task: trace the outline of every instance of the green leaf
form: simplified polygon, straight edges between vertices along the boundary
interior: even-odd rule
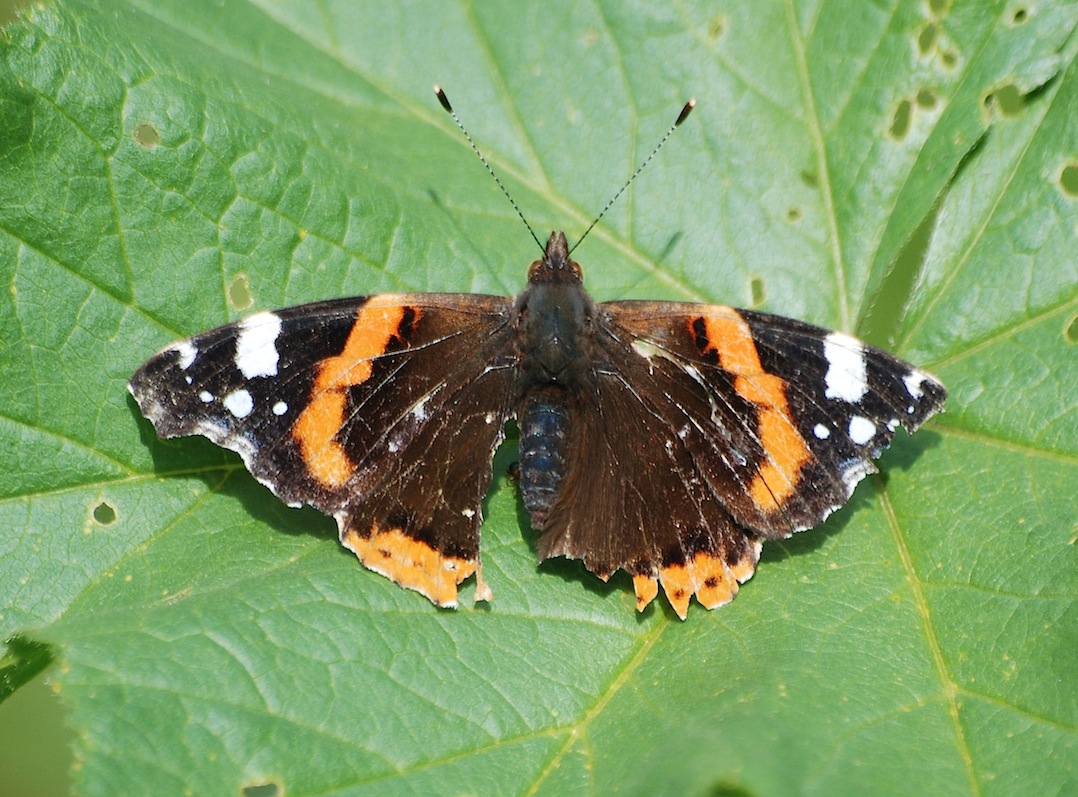
[[[33,11],[5,29],[0,54],[0,491],[0,639],[11,639],[0,682],[17,689],[52,650],[51,676],[78,736],[76,779],[79,794],[658,793],[711,794],[1063,794],[1078,791],[1078,514],[1078,245],[1078,2],[878,2],[389,4],[70,0]],[[556,227],[576,238],[694,93],[696,113],[577,252],[595,298],[701,299],[762,308],[865,335],[937,373],[952,391],[946,414],[911,439],[901,435],[848,505],[818,529],[766,547],[759,571],[732,606],[711,613],[694,606],[684,624],[659,602],[638,618],[628,578],[603,584],[572,562],[534,563],[533,538],[505,473],[515,447],[499,452],[483,535],[483,567],[495,601],[443,612],[363,568],[335,542],[334,523],[314,511],[284,508],[228,455],[199,438],[159,442],[124,390],[131,372],[162,344],[262,308],[383,290],[519,291],[536,247],[429,90],[443,84],[483,150],[541,236]]]

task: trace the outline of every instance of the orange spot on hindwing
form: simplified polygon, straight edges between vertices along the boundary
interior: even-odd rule
[[[355,467],[337,437],[345,421],[348,388],[363,383],[371,376],[374,359],[386,352],[392,339],[399,336],[401,324],[410,308],[418,319],[419,309],[408,307],[408,296],[387,294],[372,297],[360,308],[345,345],[337,356],[326,359],[319,365],[309,403],[293,426],[292,433],[310,473],[318,481],[328,487],[339,487],[351,476]]]
[[[639,574],[633,576],[633,582],[637,603],[637,609],[642,612],[651,602],[656,597],[658,590],[658,585],[655,578],[645,575]]]
[[[682,619],[686,617],[689,603],[694,591],[688,567],[684,565],[672,565],[660,569],[659,577],[667,598],[677,615]]]
[[[760,544],[757,540],[734,564],[728,564],[724,555],[698,551],[684,564],[669,565],[659,568],[658,579],[644,575],[634,575],[633,580],[637,598],[637,609],[642,612],[655,596],[660,582],[673,610],[681,619],[685,619],[691,597],[695,595],[700,604],[707,609],[713,609],[731,602],[738,592],[739,584],[749,579],[754,573],[760,550]]]
[[[720,557],[713,556],[700,552],[694,557],[691,568],[696,589],[697,600],[707,609],[717,608],[732,601],[737,591],[737,584],[725,563]]]
[[[356,554],[366,567],[389,578],[401,586],[419,592],[440,607],[453,607],[457,606],[457,585],[476,571],[475,561],[456,557],[444,556],[426,543],[409,537],[402,529],[394,528],[384,530],[375,525],[366,538],[351,527],[344,528],[341,534],[341,543]]]
[[[794,493],[799,482],[801,470],[812,457],[807,444],[795,425],[788,406],[784,380],[764,371],[757,348],[748,325],[740,314],[731,308],[714,307],[714,315],[703,316],[707,351],[716,351],[721,368],[734,375],[734,388],[740,396],[756,406],[758,414],[758,438],[768,457],[757,465],[757,471],[749,487],[749,495],[759,510],[766,512],[778,511],[782,502]],[[694,319],[690,323],[690,333],[695,334]]]

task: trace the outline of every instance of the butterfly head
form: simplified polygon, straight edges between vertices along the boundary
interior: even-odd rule
[[[575,284],[582,284],[583,280],[582,270],[579,264],[569,259],[569,250],[564,233],[560,231],[553,231],[550,235],[546,244],[543,258],[533,262],[529,269],[528,278],[530,284],[548,284],[552,283]]]

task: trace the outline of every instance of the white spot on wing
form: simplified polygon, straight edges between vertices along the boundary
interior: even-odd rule
[[[427,405],[431,400],[445,385],[441,384],[434,387],[414,404],[410,411],[411,417],[418,423],[423,423],[429,418],[430,412]]]
[[[213,394],[206,390],[202,390],[199,394],[200,400],[205,403],[209,403],[214,402],[215,398]]]
[[[181,341],[170,347],[171,349],[179,354],[179,365],[182,370],[188,369],[193,363],[197,355],[198,351],[190,341]]]
[[[238,418],[245,418],[252,412],[254,404],[251,394],[246,389],[239,389],[229,394],[223,399],[223,403],[226,409],[234,416]]]
[[[863,343],[841,332],[832,332],[824,339],[824,356],[828,363],[828,370],[825,376],[826,387],[825,394],[827,398],[838,399],[852,403],[859,402],[868,390],[867,371]]]
[[[272,410],[273,414],[279,416],[284,415],[288,410],[288,404],[282,401],[278,401],[273,405]]]
[[[926,378],[926,373],[918,371],[911,371],[902,378],[907,391],[913,399],[918,400],[922,398],[924,394],[923,390],[921,386]]]
[[[470,508],[467,508],[461,511],[462,516],[469,519],[473,518],[476,514],[474,510]]]
[[[282,323],[280,317],[271,312],[262,312],[249,317],[238,323],[239,334],[236,343],[235,365],[246,378],[274,376],[278,373],[279,354],[276,348],[276,340],[281,331]]]
[[[816,424],[813,430],[814,435],[821,440],[825,440],[829,438],[830,434],[830,430],[823,424]]]
[[[429,394],[413,407],[412,414],[416,420],[421,422],[426,420],[428,416],[426,405],[430,398]]]
[[[852,417],[849,424],[849,435],[851,440],[858,445],[863,445],[867,443],[875,436],[877,429],[875,424],[869,419],[860,415]]]

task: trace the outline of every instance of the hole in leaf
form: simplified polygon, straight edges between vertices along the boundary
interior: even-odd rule
[[[241,793],[243,797],[282,797],[284,790],[280,785],[274,782],[267,782],[267,783],[249,785],[242,788]]]
[[[249,281],[245,274],[242,273],[235,276],[230,282],[227,291],[229,302],[235,309],[242,310],[249,308],[253,303],[253,297],[251,293]]]
[[[1078,164],[1069,164],[1063,168],[1059,178],[1059,185],[1063,192],[1069,197],[1073,198],[1078,197]]]
[[[1064,331],[1064,339],[1070,344],[1078,344],[1078,315],[1071,318]]]
[[[951,0],[929,0],[929,8],[931,13],[938,18],[943,16],[950,10]]]
[[[811,188],[815,188],[818,187],[818,176],[814,171],[804,170],[800,172],[800,177],[804,184]]]
[[[115,509],[108,502],[102,501],[96,505],[92,511],[92,515],[95,522],[103,526],[108,526],[115,522],[117,517]]]
[[[983,102],[985,109],[991,111],[997,108],[1004,117],[1011,118],[1017,116],[1024,107],[1025,103],[1023,95],[1013,83],[1009,83],[985,95]]]
[[[716,41],[722,37],[725,33],[727,28],[727,19],[725,15],[718,15],[713,17],[708,27],[708,36],[712,41]]]
[[[802,213],[799,207],[790,207],[786,213],[787,220],[792,223],[799,221],[802,217]]]
[[[937,104],[937,96],[933,90],[929,89],[921,89],[918,93],[916,99],[918,106],[927,110],[935,108]]]
[[[766,299],[765,285],[763,279],[759,277],[753,277],[750,283],[752,307],[757,307],[762,305]]]
[[[153,125],[146,123],[140,123],[134,129],[133,134],[136,141],[144,147],[149,148],[156,147],[160,142],[160,135]]]
[[[930,22],[925,25],[918,34],[917,40],[918,48],[921,54],[927,54],[933,49],[937,41],[939,31],[938,26],[935,22]]]
[[[1023,8],[1019,8],[1014,11],[1011,20],[1012,25],[1017,26],[1023,24],[1028,20],[1029,16],[1027,9]]]
[[[911,115],[911,103],[904,99],[899,104],[895,111],[889,132],[894,139],[899,140],[903,140],[909,131]]]

